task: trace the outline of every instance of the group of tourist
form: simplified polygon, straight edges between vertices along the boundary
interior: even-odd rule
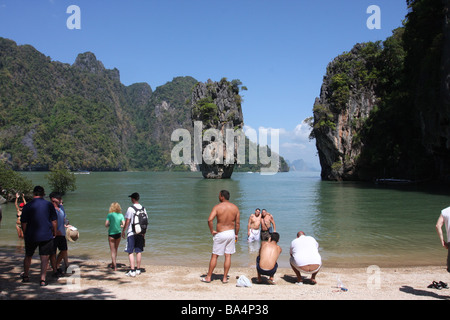
[[[208,219],[208,223],[210,231],[213,236],[213,248],[211,258],[207,275],[200,280],[203,282],[209,283],[217,263],[218,256],[225,255],[223,281],[223,283],[228,283],[228,274],[231,263],[231,256],[235,251],[235,243],[237,242],[240,226],[240,215],[238,207],[230,202],[230,194],[226,189],[219,192],[219,199],[220,203],[213,208]],[[248,242],[261,241],[260,246],[259,253],[256,259],[257,282],[262,284],[262,276],[269,276],[268,283],[275,284],[274,276],[278,268],[278,259],[282,251],[278,243],[280,236],[276,231],[276,225],[273,216],[265,209],[261,210],[258,207],[253,214],[249,217],[247,229],[247,238]],[[319,246],[316,240],[312,237],[306,236],[304,232],[299,231],[296,239],[292,241],[290,249],[290,264],[297,277],[297,284],[303,284],[301,272],[312,273],[310,283],[315,284],[316,282],[315,278],[322,265],[321,257],[318,250]],[[213,227],[213,222],[216,218],[216,231]]]
[[[67,250],[66,229],[69,226],[63,206],[61,194],[53,192],[49,195],[51,202],[44,199],[45,193],[44,188],[40,186],[36,186],[33,191],[33,200],[27,204],[22,194],[23,202],[18,206],[19,193],[16,196],[17,218],[16,226],[19,237],[23,237],[25,241],[24,271],[21,275],[23,282],[30,282],[29,271],[34,252],[38,249],[41,261],[40,286],[47,286],[46,275],[49,262],[53,270],[53,276],[58,277],[63,274],[63,270],[58,267],[64,259],[65,269],[69,266]],[[56,254],[59,249],[58,256]]]
[[[121,207],[117,202],[113,202],[110,207],[109,212],[106,219],[105,226],[108,227],[108,239],[112,258],[111,268],[115,271],[117,271],[117,253],[121,237],[127,239],[125,250],[128,254],[130,265],[130,269],[125,275],[133,277],[141,273],[142,252],[144,251],[145,241],[145,232],[137,232],[133,226],[134,217],[137,212],[142,211],[147,216],[146,209],[139,203],[140,197],[139,193],[129,194],[132,204],[127,210],[124,217]]]
[[[249,217],[247,229],[248,242],[261,241],[259,252],[256,262],[256,267],[258,275],[257,280],[258,284],[262,282],[262,275],[268,276],[268,283],[275,284],[274,280],[274,276],[278,268],[277,262],[282,250],[278,243],[280,238],[280,234],[276,232],[276,225],[273,216],[264,209],[256,208],[254,213]],[[318,250],[319,245],[313,237],[305,235],[304,231],[298,231],[296,239],[291,242],[290,251],[290,264],[297,277],[296,284],[300,285],[304,283],[300,272],[311,273],[310,284],[316,284],[315,278],[322,265],[321,257]]]
[[[17,220],[16,227],[19,238],[23,238],[25,242],[24,272],[21,274],[22,282],[30,282],[29,271],[32,257],[38,248],[41,262],[40,286],[47,286],[46,275],[49,262],[53,270],[52,276],[57,277],[61,276],[65,273],[69,266],[67,238],[72,241],[69,235],[71,235],[70,229],[74,229],[69,223],[64,208],[61,194],[53,192],[49,195],[50,201],[44,200],[45,192],[44,187],[36,186],[33,191],[33,200],[27,203],[22,194],[22,201],[19,205],[20,194],[16,195]],[[145,242],[143,233],[137,234],[130,222],[136,210],[142,210],[146,216],[146,211],[139,203],[139,193],[133,193],[130,197],[133,204],[127,211],[124,218],[120,205],[116,202],[112,203],[105,224],[108,229],[108,236],[112,260],[112,268],[117,271],[116,257],[121,237],[128,237],[125,251],[129,253],[130,269],[127,276],[134,276],[140,273],[141,258]],[[64,268],[59,268],[60,264],[64,261]],[[136,260],[133,258],[136,253]]]
[[[22,195],[22,203],[18,204],[20,194],[16,194],[17,222],[16,226],[19,237],[23,237],[25,241],[24,271],[21,276],[23,282],[29,282],[29,272],[32,256],[38,247],[41,261],[40,286],[45,286],[47,269],[50,262],[55,277],[62,275],[69,265],[66,236],[69,225],[64,209],[61,195],[53,192],[49,195],[50,201],[44,199],[45,192],[43,187],[36,186],[33,191],[33,200],[27,203]],[[127,239],[125,250],[128,254],[131,269],[125,275],[133,277],[141,273],[141,262],[145,244],[145,225],[143,230],[137,229],[135,220],[138,213],[148,219],[146,210],[139,202],[140,197],[138,193],[134,193],[129,196],[132,204],[127,210],[124,217],[119,203],[113,202],[110,207],[105,224],[108,229],[108,238],[111,254],[111,268],[117,271],[117,253],[121,238]],[[213,240],[213,247],[207,275],[200,281],[210,283],[219,256],[225,256],[224,266],[223,283],[228,283],[228,274],[231,264],[231,256],[235,251],[235,243],[237,242],[240,228],[240,213],[238,207],[230,201],[230,194],[226,189],[219,192],[219,203],[213,207],[208,219],[208,224]],[[278,267],[278,259],[282,251],[278,244],[280,236],[276,229],[274,218],[267,210],[257,208],[254,213],[249,217],[247,229],[247,238],[248,242],[260,241],[259,253],[256,259],[257,282],[262,283],[262,276],[268,276],[268,283],[275,284],[274,277]],[[315,278],[322,265],[318,242],[312,237],[306,235],[303,231],[299,231],[290,246],[290,265],[297,278],[296,284],[303,284],[302,273],[312,274],[309,283],[316,284]],[[443,247],[448,249],[448,243],[443,238],[442,228],[445,224],[448,239],[450,232],[450,207],[442,211],[437,223],[436,228]],[[447,269],[450,273],[450,254],[448,254]],[[65,269],[57,268],[64,261]],[[213,228],[216,219],[216,229]]]

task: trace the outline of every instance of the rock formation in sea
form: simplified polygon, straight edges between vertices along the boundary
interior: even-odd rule
[[[341,54],[328,65],[319,97],[314,104],[313,130],[311,136],[315,138],[322,170],[321,177],[325,180],[371,180],[379,178],[392,178],[420,181],[432,181],[450,182],[450,121],[449,117],[450,103],[450,14],[450,1],[421,0],[410,2],[409,10],[403,27],[395,29],[392,36],[383,41],[358,44],[349,52]]]
[[[337,57],[328,65],[321,89],[320,97],[316,98],[314,105],[314,122],[313,135],[315,139],[322,171],[320,176],[325,180],[350,180],[358,178],[355,169],[356,161],[362,152],[363,144],[356,137],[363,121],[367,118],[378,100],[372,85],[360,85],[360,81],[350,81],[359,78],[357,66],[364,66],[363,69],[367,69],[368,61],[363,58],[359,51],[365,48],[366,44],[357,44],[351,51]]]
[[[232,130],[236,132],[243,129],[243,115],[241,105],[241,97],[239,93],[241,83],[238,79],[230,82],[223,78],[220,82],[214,82],[209,80],[205,83],[200,82],[194,87],[191,100],[192,116],[193,124],[201,124],[202,143],[201,152],[203,156],[200,165],[200,170],[204,178],[213,179],[219,179],[230,178],[237,160],[237,156],[239,145],[246,142],[238,136],[233,139],[234,143],[234,154],[227,159],[227,149],[232,150],[228,148],[226,138],[227,130]],[[212,133],[216,132],[219,136],[212,135],[209,139],[205,137],[207,132]],[[210,155],[207,160],[204,155]]]

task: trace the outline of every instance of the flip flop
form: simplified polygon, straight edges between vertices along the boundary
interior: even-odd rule
[[[43,286],[47,286],[47,282],[43,280],[40,281],[40,286],[42,287]]]
[[[205,283],[209,283],[212,281],[207,281],[206,278],[201,278],[200,281]]]
[[[442,289],[442,285],[439,283],[435,281],[434,281],[427,287],[430,288],[434,288],[440,290]]]

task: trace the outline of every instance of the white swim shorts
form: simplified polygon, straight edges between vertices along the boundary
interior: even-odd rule
[[[235,253],[235,231],[233,230],[228,230],[216,234],[213,238],[213,249],[212,253],[218,255],[231,254]]]
[[[248,236],[248,242],[259,241],[260,241],[260,236],[261,238],[260,231],[259,229],[250,229],[250,236]]]

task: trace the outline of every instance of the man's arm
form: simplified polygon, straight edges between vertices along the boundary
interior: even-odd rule
[[[444,240],[442,229],[442,228],[444,224],[444,219],[442,215],[441,214],[436,224],[436,230],[440,239],[441,243],[444,248],[448,249],[448,242],[447,244]]]
[[[57,220],[53,220],[52,222],[53,236],[55,237],[57,234]]]
[[[128,227],[130,223],[130,219],[128,217],[125,221],[125,224],[122,230],[122,238],[126,239],[124,238],[126,238],[126,233],[128,229]]]
[[[49,202],[48,204],[50,212],[49,211],[50,217],[50,218],[52,226],[52,231],[54,238],[57,234],[57,215],[56,210],[53,204]]]
[[[238,210],[237,212],[235,224],[235,236],[237,242],[239,232],[240,230],[240,214],[239,209],[236,210]]]
[[[218,233],[214,230],[214,226],[213,222],[217,214],[216,205],[212,210],[208,219],[208,224],[210,231],[210,232],[213,236]]]
[[[275,222],[272,214],[270,217],[270,220],[273,226],[273,232],[276,232],[276,227]]]

